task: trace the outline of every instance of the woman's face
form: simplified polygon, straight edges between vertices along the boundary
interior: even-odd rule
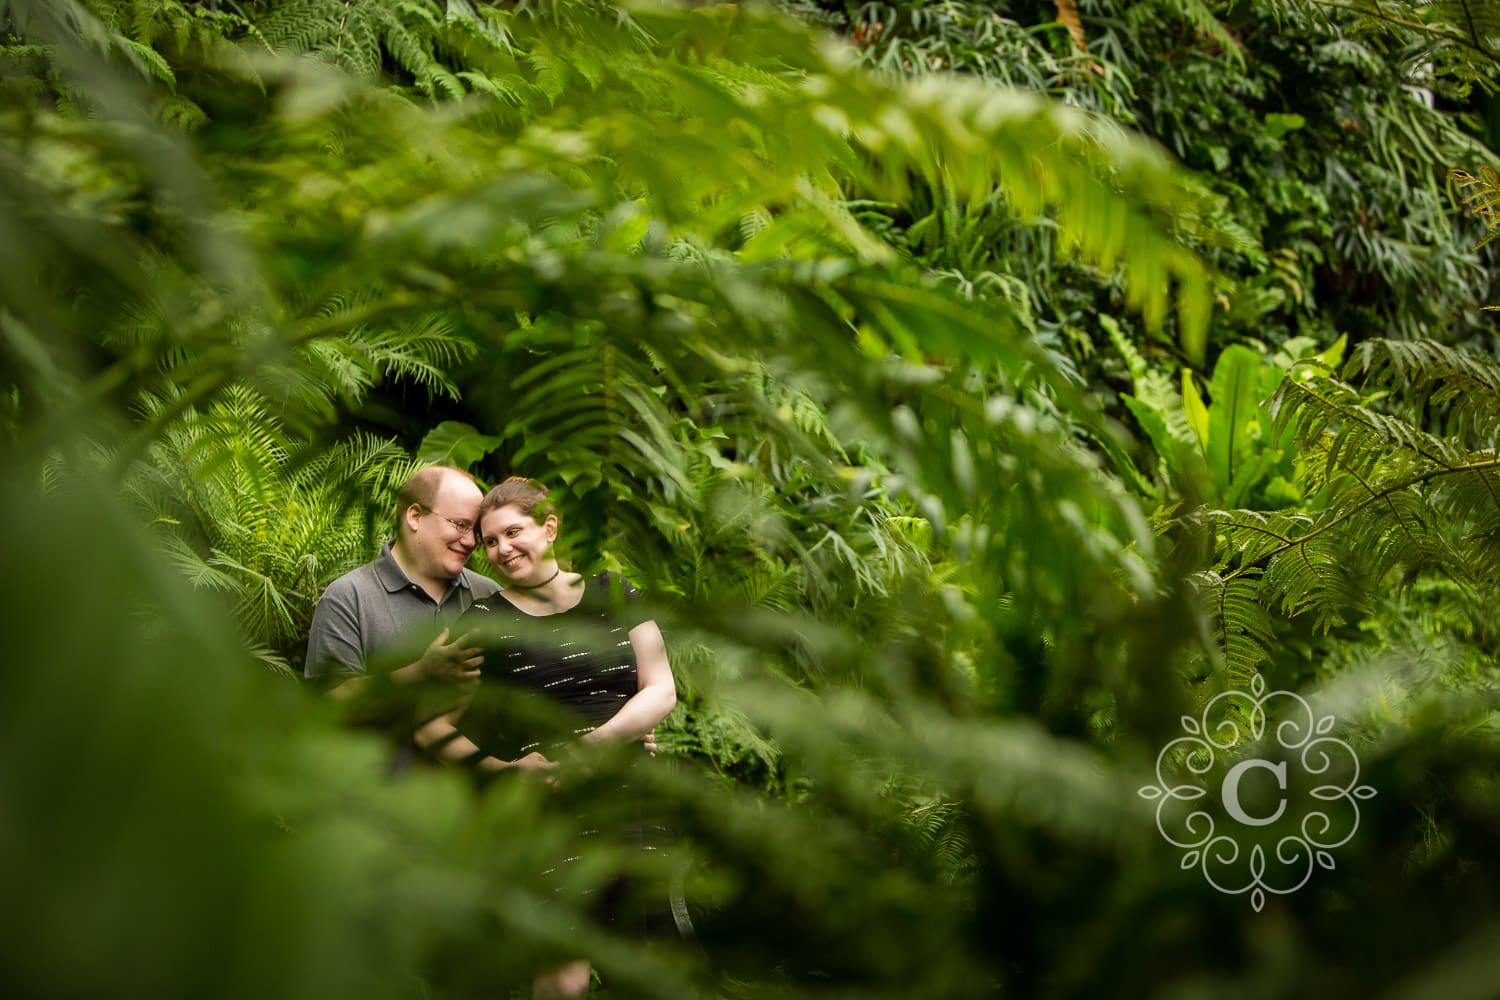
[[[539,580],[551,571],[551,549],[557,533],[557,516],[550,513],[540,525],[515,504],[489,510],[479,522],[480,541],[491,564],[509,581],[523,584]]]

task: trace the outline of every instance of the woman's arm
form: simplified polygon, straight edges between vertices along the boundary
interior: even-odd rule
[[[462,706],[447,713],[429,720],[417,728],[413,738],[418,747],[435,755],[438,759],[453,763],[471,762],[481,772],[493,773],[515,767],[525,770],[548,770],[556,765],[540,753],[532,752],[515,761],[506,761],[485,753],[471,740],[459,732],[456,724],[467,706]]]
[[[626,742],[638,740],[647,734],[672,711],[676,703],[675,684],[662,635],[654,620],[648,620],[631,629],[628,636],[637,661],[637,691],[611,718],[580,739],[585,742],[609,741]]]

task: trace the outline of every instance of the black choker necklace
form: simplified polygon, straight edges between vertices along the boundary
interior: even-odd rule
[[[533,585],[528,585],[510,584],[513,589],[533,590],[538,589],[547,585],[557,578],[561,571],[560,565],[552,576],[541,583]]]

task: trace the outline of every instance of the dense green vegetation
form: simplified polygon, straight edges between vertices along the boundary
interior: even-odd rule
[[[1500,19],[1479,3],[1163,0],[669,5],[598,0],[0,0],[0,454],[11,649],[0,683],[1,988],[13,996],[497,996],[558,955],[590,953],[604,992],[625,996],[1490,996],[1497,975],[1499,840],[1500,353],[1489,305],[1500,297],[1485,241],[1499,230],[1495,111]],[[538,876],[584,802],[619,809],[609,757],[554,790],[514,783],[483,793],[437,767],[386,777],[383,745],[297,681],[309,614],[323,585],[376,551],[398,482],[427,461],[547,478],[562,495],[565,549],[578,569],[622,569],[654,602],[684,695],[644,794],[673,819],[699,936],[645,946],[582,915]],[[1251,726],[1245,691],[1298,691],[1355,751],[1331,776],[1373,788],[1350,835],[1297,892],[1224,893],[1162,836],[1145,795],[1168,741],[1223,719]],[[642,862],[606,844],[573,877],[595,885]]]

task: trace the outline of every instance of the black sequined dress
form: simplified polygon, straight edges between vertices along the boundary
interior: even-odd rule
[[[587,582],[579,604],[566,611],[544,616],[528,615],[498,595],[477,603],[456,622],[450,634],[459,637],[472,629],[484,655],[480,687],[458,728],[486,752],[506,760],[514,760],[536,750],[553,759],[559,746],[573,742],[612,717],[637,691],[637,663],[627,633],[644,618],[637,613],[636,591],[627,583],[602,574]]]
[[[480,683],[457,728],[488,754],[512,761],[536,751],[557,762],[561,749],[613,717],[638,689],[637,662],[627,633],[645,618],[635,601],[636,591],[626,582],[602,574],[588,581],[579,604],[565,612],[532,617],[498,595],[477,603],[454,624],[451,634],[458,637],[472,630],[485,655]],[[658,852],[665,844],[665,829],[633,807],[628,816],[580,816],[579,842],[558,863],[559,868],[573,862],[590,839],[600,835],[601,826],[645,852]],[[593,907],[596,918],[619,924],[623,921],[621,901],[631,887],[618,880],[608,886]],[[645,913],[632,906],[630,921],[651,934],[664,925],[660,908],[647,904]],[[647,895],[666,901],[665,889]]]

